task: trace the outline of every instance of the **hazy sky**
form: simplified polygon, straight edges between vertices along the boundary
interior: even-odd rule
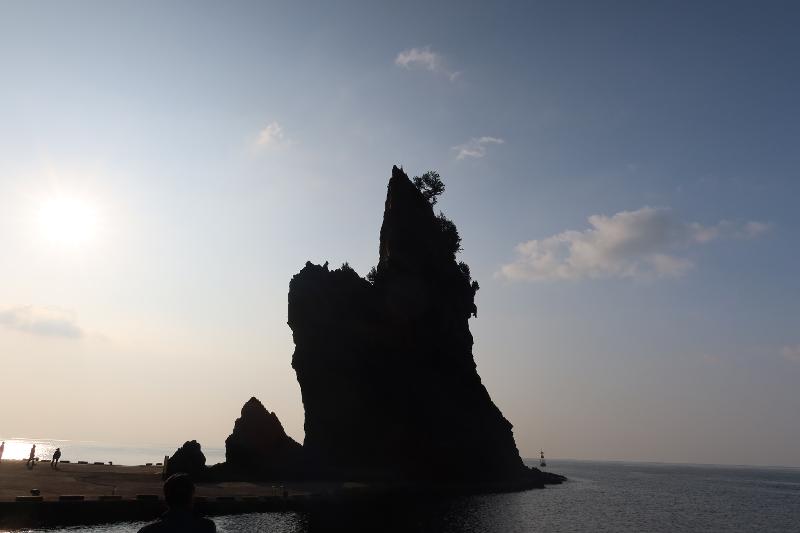
[[[392,164],[402,164],[411,175],[438,168],[448,188],[439,205],[460,228],[466,260],[479,283],[478,318],[471,321],[479,372],[493,399],[512,423],[522,455],[533,456],[542,447],[552,457],[800,465],[800,293],[797,203],[800,196],[800,8],[796,2],[397,2],[388,7],[377,2],[2,2],[0,13],[0,435],[168,444],[196,438],[207,446],[221,446],[244,402],[253,394],[276,411],[290,435],[302,441],[303,410],[291,360],[293,344],[286,321],[288,282],[306,261],[352,264],[363,275],[376,261],[385,189]]]

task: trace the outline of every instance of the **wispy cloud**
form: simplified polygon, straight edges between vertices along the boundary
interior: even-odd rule
[[[781,349],[781,353],[782,357],[789,361],[793,362],[800,363],[800,344],[790,346],[785,346]]]
[[[274,147],[285,142],[284,132],[282,127],[278,122],[274,121],[266,125],[260,132],[259,132],[255,141],[256,146],[262,148]]]
[[[22,306],[0,310],[0,325],[7,328],[28,333],[33,335],[45,337],[78,338],[83,336],[84,332],[77,324],[73,314],[60,309],[35,307],[31,306]]]
[[[670,208],[646,207],[633,211],[622,211],[611,216],[595,215],[588,217],[590,228],[582,231],[568,230],[544,239],[527,241],[516,246],[517,258],[512,262],[502,266],[499,275],[509,280],[519,281],[574,280],[588,278],[616,278],[649,279],[681,276],[693,267],[693,262],[677,253],[691,246],[701,245],[722,238],[753,238],[763,233],[770,227],[764,222],[738,223],[723,221],[710,226],[679,221]]]
[[[709,242],[718,238],[731,238],[750,239],[758,237],[770,229],[770,225],[764,222],[752,221],[741,224],[724,220],[713,226],[705,226],[695,223],[690,224],[689,227],[693,232],[694,240],[699,243]]]
[[[505,144],[504,139],[488,136],[484,136],[477,138],[472,138],[463,144],[452,147],[452,149],[457,151],[456,159],[475,158],[481,158],[485,156],[489,145]]]
[[[400,52],[396,57],[394,63],[398,66],[408,69],[421,69],[425,70],[446,76],[451,81],[455,81],[459,76],[461,72],[452,71],[446,67],[444,59],[442,55],[431,50],[429,45],[421,48],[411,48]]]

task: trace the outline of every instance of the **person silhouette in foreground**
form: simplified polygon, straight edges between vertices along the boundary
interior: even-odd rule
[[[61,457],[61,453],[60,448],[56,448],[56,449],[53,455],[51,463],[51,468],[56,469],[58,468],[58,463]]]
[[[30,451],[29,457],[26,463],[26,468],[27,466],[30,470],[31,469],[35,466],[35,454],[36,446],[34,443]]]
[[[216,533],[215,523],[209,519],[197,516],[192,512],[192,502],[195,489],[194,484],[188,474],[182,473],[172,474],[165,482],[163,489],[168,510],[156,521],[140,529],[138,533],[169,533],[173,532],[188,533]]]

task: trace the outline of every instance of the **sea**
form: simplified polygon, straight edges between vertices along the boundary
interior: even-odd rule
[[[468,533],[564,532],[800,532],[800,468],[558,460],[548,460],[547,470],[568,476],[569,482],[544,489],[512,493],[464,496],[391,499],[366,505],[349,505],[314,513],[281,512],[213,517],[219,532],[310,533],[328,531],[423,532]],[[107,444],[58,441],[67,459],[112,461],[116,464],[142,464],[156,461],[173,452],[176,446],[127,447]],[[60,531],[91,533],[113,533],[136,532],[144,523],[120,523],[111,525],[23,531],[35,532]],[[210,464],[222,459],[221,449],[209,449]]]
[[[79,461],[112,463],[116,465],[144,465],[148,463],[154,464],[163,461],[165,456],[171,456],[184,443],[164,444],[148,444],[135,446],[116,443],[93,441],[64,440],[44,438],[5,438],[0,437],[0,441],[5,441],[5,448],[2,458],[24,460],[28,459],[32,445],[36,445],[35,456],[41,459],[50,459],[57,447],[63,452],[61,459],[75,463]],[[225,461],[224,447],[204,447],[203,452],[209,465]]]

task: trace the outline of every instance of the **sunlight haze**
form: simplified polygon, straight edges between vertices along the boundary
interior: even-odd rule
[[[169,445],[196,439],[205,447],[222,447],[244,402],[254,395],[280,419],[288,434],[302,443],[304,410],[291,360],[294,346],[287,320],[288,282],[308,261],[337,267],[346,261],[363,277],[376,262],[387,183],[394,163],[413,176],[435,168],[447,186],[438,208],[459,226],[465,260],[479,284],[477,317],[470,320],[477,369],[493,400],[511,423],[522,457],[548,457],[800,466],[800,288],[797,214],[800,122],[797,26],[773,3],[614,2],[616,10],[591,1],[568,7],[560,3],[191,2],[3,2],[0,11],[0,329],[0,436]]]

